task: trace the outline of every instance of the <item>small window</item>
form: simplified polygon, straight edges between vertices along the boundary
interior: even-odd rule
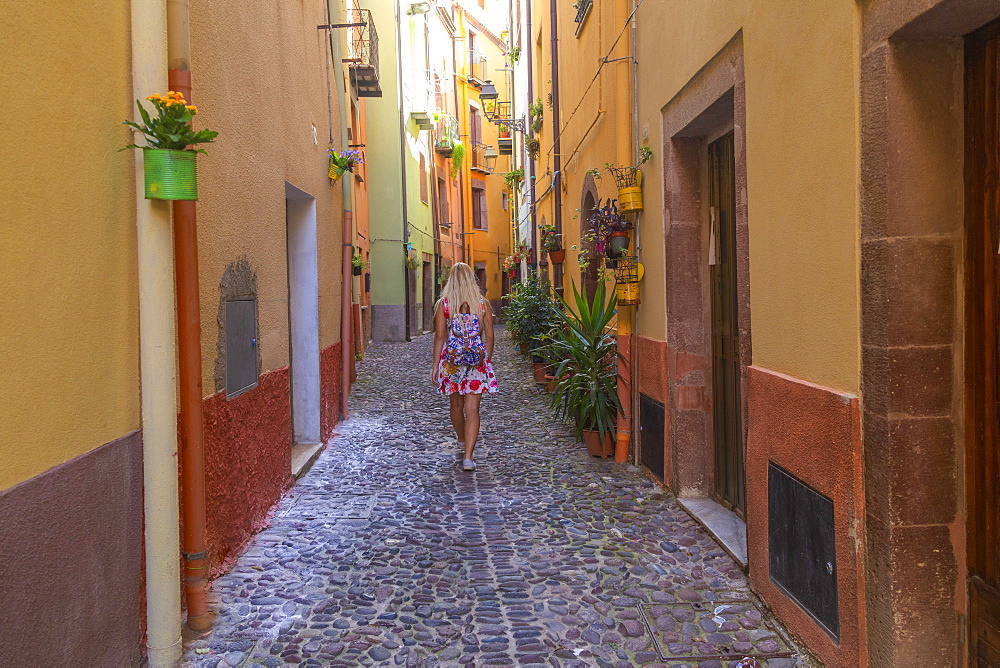
[[[508,196],[509,198],[508,192],[504,191],[502,193],[502,209],[505,211],[509,210],[508,209]]]
[[[479,179],[472,179],[472,210],[473,216],[472,225],[473,229],[480,230],[488,230],[488,216],[486,195],[485,182]]]
[[[226,380],[226,393],[227,399],[233,398],[257,386],[259,373],[256,325],[256,299],[240,299],[225,301]]]

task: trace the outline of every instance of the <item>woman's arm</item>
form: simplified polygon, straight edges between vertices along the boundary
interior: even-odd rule
[[[447,323],[442,305],[438,305],[435,314],[435,326],[432,367],[432,372],[431,376],[432,380],[436,385],[439,381],[439,362],[446,339],[447,329]]]
[[[494,336],[493,314],[490,302],[484,300],[484,329],[486,350],[488,359],[492,359],[495,341]]]

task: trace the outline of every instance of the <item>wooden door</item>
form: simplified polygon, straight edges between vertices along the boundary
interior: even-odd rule
[[[737,274],[736,270],[735,169],[734,134],[730,133],[709,145],[711,223],[710,228],[711,239],[709,253],[712,306],[713,413],[716,493],[720,500],[742,515],[745,507],[745,489],[741,410],[738,305]]]
[[[967,422],[966,487],[968,580],[969,607],[968,615],[970,666],[1000,666],[1000,381],[998,363],[1000,356],[1000,330],[997,320],[1000,315],[1000,296],[998,274],[1000,270],[1000,117],[1000,25],[999,21],[969,37],[966,46],[966,219],[967,223],[966,312],[966,418]]]

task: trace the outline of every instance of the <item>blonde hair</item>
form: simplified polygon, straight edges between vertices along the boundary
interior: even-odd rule
[[[482,294],[474,273],[470,266],[465,263],[459,262],[452,265],[449,278],[441,293],[441,297],[435,306],[436,308],[441,305],[444,300],[448,301],[450,314],[459,313],[463,304],[467,304],[471,313],[485,314],[485,307],[482,302]]]

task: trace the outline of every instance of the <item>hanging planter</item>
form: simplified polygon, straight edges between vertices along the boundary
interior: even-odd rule
[[[335,183],[342,177],[345,172],[353,172],[357,166],[365,162],[359,150],[347,150],[340,153],[332,147],[328,149],[328,153],[330,164],[327,176]]]
[[[614,268],[616,283],[616,300],[619,305],[634,305],[640,303],[640,283],[643,273],[643,265],[637,261],[636,256],[626,255],[617,260]]]
[[[634,212],[643,210],[642,183],[642,172],[636,167],[610,167],[609,169],[615,177],[618,187],[618,199],[619,207],[622,212]]]
[[[194,201],[198,199],[197,164],[197,154],[192,151],[150,148],[143,147],[143,161],[146,199]]]
[[[553,251],[549,251],[548,254],[549,261],[555,264],[560,264],[565,261],[566,249],[560,249]]]
[[[618,258],[627,252],[630,241],[628,232],[622,231],[611,233],[608,238],[608,256],[614,259]]]
[[[197,144],[213,142],[218,133],[210,130],[193,131],[192,120],[198,108],[187,104],[182,94],[174,91],[169,91],[163,96],[155,94],[145,98],[152,104],[158,115],[152,118],[140,101],[136,101],[142,124],[130,120],[123,123],[142,133],[146,138],[148,146],[130,144],[120,150],[141,148],[143,152],[145,197],[149,199],[194,201],[198,199],[197,174],[197,153],[206,153],[205,149],[189,148]]]

